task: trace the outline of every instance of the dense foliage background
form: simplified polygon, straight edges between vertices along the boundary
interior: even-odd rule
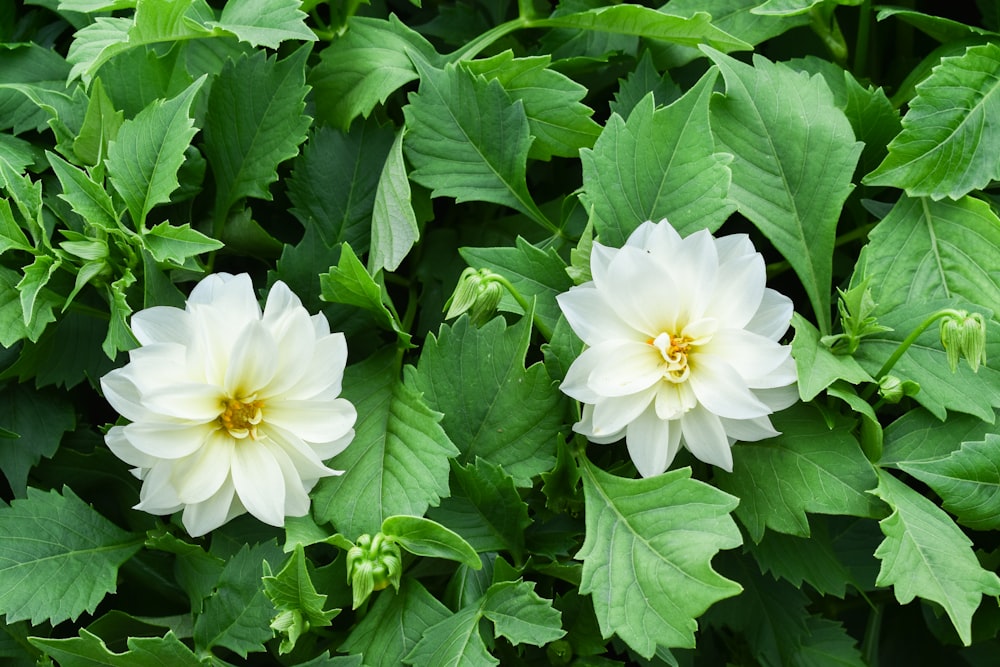
[[[172,665],[713,664],[765,665],[994,664],[999,650],[1000,371],[1000,226],[994,182],[1000,175],[1000,6],[991,0],[878,7],[865,0],[672,0],[668,3],[306,0],[1,0],[0,19],[0,659],[11,665]],[[249,272],[261,291],[280,279],[347,336],[350,354],[343,392],[359,410],[355,442],[329,465],[347,471],[316,486],[311,514],[276,530],[244,515],[203,538],[190,538],[176,521],[134,511],[139,483],[103,443],[103,431],[119,418],[100,396],[98,378],[127,361],[130,313],[156,305],[182,306],[192,284],[209,272]],[[780,437],[735,445],[733,473],[720,472],[683,453],[665,475],[638,480],[623,444],[589,445],[571,431],[579,410],[557,387],[580,348],[554,297],[588,278],[591,243],[619,246],[641,222],[663,218],[681,232],[749,233],[769,263],[769,285],[795,299],[793,346],[803,402],[772,417]],[[381,569],[367,585],[347,572],[348,551],[364,545]],[[445,320],[449,297],[461,282],[470,313]],[[942,346],[939,321],[968,323],[948,349]]]

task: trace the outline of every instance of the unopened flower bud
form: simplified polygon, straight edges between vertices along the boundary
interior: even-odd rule
[[[986,364],[986,329],[984,317],[979,313],[968,313],[964,311],[959,312],[942,320],[940,328],[941,341],[946,353],[951,371],[956,372],[960,356],[964,357],[972,370],[977,373],[980,364]]]
[[[382,590],[391,584],[398,591],[402,570],[402,563],[399,547],[391,540],[378,533],[374,537],[363,535],[359,537],[354,547],[349,550],[347,556],[347,576],[352,586],[353,598],[353,608],[357,609],[370,595],[373,591]]]
[[[894,404],[899,402],[905,396],[901,379],[896,376],[888,375],[879,380],[879,394],[889,403]]]
[[[470,267],[463,271],[453,294],[448,303],[447,320],[458,316],[468,311],[471,319],[477,323],[485,322],[496,310],[504,291],[503,287],[493,279],[494,273],[487,269],[476,270]]]

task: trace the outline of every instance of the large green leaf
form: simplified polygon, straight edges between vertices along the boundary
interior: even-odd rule
[[[65,93],[70,66],[57,51],[39,44],[29,42],[17,44],[7,44],[4,49],[0,49],[0,84],[25,84]],[[0,85],[0,129],[11,129],[15,135],[30,129],[43,132],[47,127],[48,114],[19,91],[5,89]]]
[[[16,439],[0,439],[0,470],[6,478],[15,497],[25,497],[29,472],[43,457],[50,458],[56,453],[64,433],[73,429],[75,422],[74,407],[62,393],[35,390],[32,386],[12,383],[0,388],[0,427],[15,434]]]
[[[65,639],[57,639],[32,637],[28,640],[63,667],[96,667],[100,665],[108,667],[198,667],[204,664],[171,630],[163,637],[128,637],[127,642],[128,650],[122,653],[115,653],[108,649],[105,643],[101,638],[85,629],[79,629],[79,636]]]
[[[959,522],[975,530],[1000,530],[1000,435],[991,432],[983,441],[963,442],[961,448],[944,458],[922,461],[901,463],[899,467],[931,487],[943,501],[945,509],[957,516]]]
[[[904,195],[881,222],[870,232],[861,272],[870,282],[878,313],[885,313],[904,304],[926,302],[930,299],[959,297],[1000,312],[1000,220],[987,203],[971,197],[963,197],[957,200],[934,201],[924,198],[911,198]]]
[[[658,221],[665,217],[683,236],[703,227],[715,231],[735,209],[734,203],[727,199],[731,176],[728,164],[733,156],[716,152],[709,126],[709,103],[716,74],[713,69],[682,97],[666,108],[655,109],[652,96],[645,97],[632,111],[627,120],[613,114],[592,150],[581,151],[584,194],[599,240],[607,245],[620,246],[636,227],[646,220]]]
[[[387,351],[347,368],[344,381],[344,397],[353,402],[362,418],[357,422],[355,439],[346,450],[330,461],[330,467],[346,471],[343,475],[323,478],[314,492],[313,511],[319,519],[333,523],[337,531],[350,538],[377,532],[385,518],[399,514],[422,516],[430,505],[436,505],[448,492],[449,459],[459,453],[440,425],[441,414],[429,408],[412,384],[400,382],[398,362],[394,353]]]
[[[540,222],[546,219],[532,199],[526,185],[526,162],[531,142],[527,117],[521,100],[512,101],[498,80],[487,80],[461,67],[450,65],[441,70],[433,68],[420,57],[413,60],[420,75],[420,86],[417,93],[410,93],[410,103],[403,109],[406,119],[407,133],[404,138],[404,150],[414,168],[410,174],[411,179],[432,190],[432,196],[450,196],[459,201],[486,201],[510,207]]]
[[[119,216],[110,195],[104,188],[93,180],[86,172],[71,165],[53,153],[47,151],[46,156],[60,182],[63,192],[58,196],[70,204],[71,208],[85,220],[87,224],[106,229],[115,229]]]
[[[798,313],[794,313],[792,319],[795,335],[792,342],[792,354],[796,363],[799,394],[803,401],[809,401],[839,379],[854,384],[874,381],[852,356],[835,354],[827,347],[821,343],[818,330]]]
[[[750,543],[748,547],[762,572],[770,572],[773,577],[784,579],[800,590],[804,581],[821,594],[844,598],[847,584],[853,583],[860,589],[850,572],[840,560],[835,550],[825,519],[821,517],[815,517],[810,523],[810,534],[807,539],[772,531],[767,533],[759,544]]]
[[[233,204],[245,197],[272,199],[267,187],[278,178],[277,167],[283,161],[296,155],[310,124],[310,118],[303,113],[308,88],[305,83],[305,63],[311,47],[307,44],[280,61],[262,51],[228,62],[213,83],[209,97],[204,129],[204,151],[212,169],[216,185],[215,216],[217,223],[223,221]]]
[[[556,390],[542,363],[536,363],[525,369],[525,359],[531,336],[530,318],[524,318],[516,325],[507,328],[502,318],[495,318],[478,329],[464,315],[453,327],[443,326],[436,337],[431,335],[426,340],[416,369],[407,368],[407,382],[422,393],[430,407],[445,414],[441,425],[461,451],[460,461],[473,463],[478,457],[501,466],[522,486],[529,485],[532,477],[551,468],[555,460],[555,439],[563,423],[562,397]]]
[[[872,517],[879,516],[879,508],[867,492],[876,486],[875,473],[852,433],[853,420],[839,418],[831,429],[812,406],[800,405],[772,416],[772,422],[781,435],[757,442],[742,442],[733,447],[733,473],[716,472],[716,485],[741,499],[736,513],[755,542],[761,542],[765,528],[803,537],[810,535],[807,512]]]
[[[110,182],[123,198],[136,228],[144,227],[147,213],[156,205],[170,200],[170,195],[179,185],[177,173],[184,161],[186,151],[196,131],[189,113],[194,97],[206,80],[203,76],[174,98],[156,102],[147,107],[134,118],[123,123],[108,150],[107,167]]]
[[[811,77],[755,55],[752,67],[703,47],[722,72],[726,85],[726,95],[717,95],[712,103],[712,126],[719,148],[735,154],[731,167],[733,179],[729,194],[741,212],[762,231],[791,264],[807,292],[822,334],[829,333],[832,260],[837,224],[844,201],[852,189],[851,179],[862,148],[843,112],[834,105],[832,94],[821,76]]]
[[[937,200],[947,197],[958,199],[973,189],[980,189],[1000,176],[1000,131],[994,122],[1000,115],[1000,82],[995,75],[1000,63],[1000,47],[993,42],[968,48],[962,56],[943,58],[932,74],[919,84],[903,121],[903,130],[889,145],[889,154],[879,167],[863,179],[865,184],[890,186],[904,189],[912,197],[927,196]]]
[[[45,492],[29,487],[26,499],[14,500],[9,507],[0,508],[0,533],[5,537],[0,542],[0,611],[9,623],[26,618],[36,625],[46,619],[54,624],[69,619],[75,620],[82,612],[93,612],[105,595],[115,591],[118,568],[140,548],[142,539],[120,529],[85,503],[66,486],[61,496],[56,490]]]
[[[1000,580],[995,573],[983,569],[971,548],[972,542],[937,505],[887,472],[879,470],[879,486],[873,493],[890,505],[894,512],[879,523],[886,538],[874,553],[882,562],[877,582],[879,586],[893,585],[897,602],[907,604],[917,596],[940,604],[951,619],[964,645],[971,644],[971,621],[983,595],[1000,596]]]
[[[281,643],[280,652],[285,653],[293,650],[299,636],[310,629],[330,626],[332,618],[339,614],[339,609],[325,610],[327,595],[318,593],[312,580],[302,544],[298,544],[282,569],[275,575],[266,574],[270,566],[265,564],[265,575],[262,580],[265,593],[279,614],[271,623],[271,627],[286,634]]]
[[[411,189],[402,150],[404,131],[400,130],[396,135],[380,174],[374,200],[371,224],[371,252],[368,266],[373,272],[382,269],[394,272],[419,238],[420,231],[412,203]]]
[[[207,25],[220,28],[234,34],[241,40],[256,46],[264,46],[275,49],[284,41],[289,39],[314,41],[318,38],[305,23],[307,15],[300,10],[301,0],[230,0],[223,8],[218,22],[211,22]]]
[[[638,653],[649,658],[661,647],[694,647],[697,618],[714,602],[740,593],[741,586],[719,575],[711,566],[711,560],[718,550],[736,548],[743,540],[730,514],[739,500],[702,482],[691,479],[691,468],[683,468],[650,478],[633,480],[615,477],[586,462],[582,466],[586,508],[586,539],[576,557],[584,562],[580,592],[590,594],[603,637],[617,635]]]
[[[879,465],[893,467],[903,462],[910,462],[946,458],[960,447],[963,442],[982,439],[989,433],[1000,433],[997,429],[1000,420],[985,421],[972,415],[964,414],[949,415],[948,419],[943,422],[929,411],[917,408],[908,412],[888,426],[885,430],[884,450]]]

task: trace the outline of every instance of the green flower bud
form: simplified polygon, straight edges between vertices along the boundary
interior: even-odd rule
[[[470,267],[464,270],[460,277],[455,290],[447,304],[446,319],[450,319],[458,316],[468,311],[471,319],[477,323],[483,323],[491,317],[499,304],[504,291],[504,287],[493,279],[496,274],[487,269],[476,270]]]
[[[370,596],[373,591],[382,590],[391,584],[398,592],[402,571],[402,563],[399,547],[390,539],[378,532],[373,538],[368,535],[360,536],[355,545],[349,549],[347,556],[347,577],[352,586],[353,598],[353,608],[356,609]]]
[[[940,334],[942,345],[946,352],[950,368],[954,373],[957,369],[959,358],[964,356],[967,362],[974,372],[978,372],[979,365],[986,363],[986,327],[984,317],[979,313],[970,314],[965,311],[958,311],[956,314],[942,319],[940,327]]]
[[[888,403],[895,404],[899,402],[905,395],[902,380],[896,376],[888,375],[879,380],[879,393]]]

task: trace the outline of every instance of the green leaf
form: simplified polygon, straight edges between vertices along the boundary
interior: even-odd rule
[[[0,162],[0,176],[11,200],[19,212],[36,248],[47,246],[51,233],[45,228],[42,212],[42,180],[32,181],[27,174],[19,174],[15,172],[4,162]]]
[[[55,320],[53,309],[62,305],[62,301],[49,290],[43,289],[37,295],[34,302],[35,316],[29,324],[25,324],[22,306],[17,286],[23,277],[20,273],[0,266],[0,344],[7,349],[22,338],[37,342],[48,324]]]
[[[410,93],[409,103],[403,110],[406,118],[405,153],[414,167],[410,174],[412,180],[432,190],[432,197],[449,196],[459,201],[485,201],[503,205],[517,210],[538,222],[547,221],[532,199],[526,185],[526,161],[531,141],[527,119],[522,101],[512,101],[497,79],[487,81],[458,66],[450,65],[441,70],[433,68],[420,58],[415,63],[420,75],[419,93]]]
[[[552,247],[544,251],[518,236],[514,247],[460,248],[459,253],[472,268],[492,270],[506,278],[523,297],[529,301],[534,297],[537,316],[551,328],[555,327],[562,313],[555,299],[557,295],[568,290],[574,283],[566,272],[566,263]],[[500,302],[502,306],[509,304],[517,312],[523,312],[516,302],[511,299]]]
[[[119,215],[110,196],[104,188],[93,180],[86,172],[71,165],[53,153],[45,152],[48,160],[59,180],[63,191],[59,197],[69,203],[72,210],[81,216],[87,224],[106,229],[116,228],[119,219]]]
[[[519,495],[513,479],[501,466],[494,465],[483,459],[479,459],[465,466],[452,462],[453,481],[450,496],[442,500],[440,507],[431,509],[430,516],[459,533],[478,552],[501,551],[506,550],[512,554],[516,562],[522,561],[524,546],[524,532],[531,523],[527,506]]]
[[[442,415],[429,408],[414,387],[400,381],[398,361],[390,350],[347,368],[344,381],[344,397],[351,401],[364,418],[357,423],[355,437],[350,447],[329,462],[330,467],[346,471],[341,476],[322,478],[313,494],[313,512],[318,519],[334,524],[340,533],[353,537],[366,533],[375,534],[387,517],[399,514],[422,516],[430,505],[436,505],[448,492],[449,459],[459,453],[439,424]]]
[[[399,130],[396,135],[388,156],[384,164],[378,181],[372,213],[371,230],[371,252],[369,258],[369,268],[373,271],[382,270],[395,271],[420,237],[420,231],[412,203],[411,190],[402,151],[404,130]]]
[[[302,4],[300,0],[233,0],[225,4],[218,22],[209,22],[208,26],[220,28],[234,34],[242,41],[247,42],[254,46],[265,46],[276,50],[281,42],[292,39],[299,40],[314,41],[318,38],[305,23],[307,15],[299,9]]]
[[[193,99],[206,80],[203,76],[175,97],[165,101],[160,100],[147,107],[134,118],[123,123],[117,134],[115,141],[110,144],[106,163],[110,182],[125,201],[136,228],[143,227],[148,213],[155,205],[169,201],[170,195],[178,186],[177,172],[184,161],[186,150],[197,131],[189,114]]]
[[[16,136],[30,129],[40,132],[47,129],[48,114],[25,95],[12,89],[4,89],[2,84],[24,84],[59,92],[67,92],[66,81],[71,68],[59,52],[41,44],[28,42],[16,44],[5,44],[5,48],[0,49],[0,129],[10,129]]]
[[[380,593],[366,615],[352,628],[350,633],[339,649],[356,655],[361,654],[365,655],[365,664],[371,667],[396,667],[403,663],[403,659],[426,633],[428,628],[449,617],[449,610],[423,587],[417,579],[407,577],[402,580],[399,591],[387,590]]]
[[[615,633],[640,655],[649,658],[661,647],[694,647],[697,618],[716,601],[738,594],[742,587],[713,571],[710,560],[721,549],[733,549],[743,541],[730,514],[739,500],[692,478],[690,468],[677,469],[652,478],[633,480],[611,476],[585,460],[582,467],[586,507],[586,539],[576,558],[584,560],[580,593],[590,593],[603,638]]]
[[[761,542],[765,528],[807,538],[810,531],[806,513],[839,514],[866,517],[879,516],[879,507],[866,492],[876,485],[874,470],[851,433],[853,420],[839,417],[830,428],[812,406],[800,405],[771,416],[772,424],[782,435],[756,442],[741,442],[733,447],[733,473],[715,472],[718,487],[740,498],[736,513],[755,542]]]
[[[880,314],[909,303],[925,303],[931,299],[959,297],[992,309],[1000,309],[1000,275],[995,268],[1000,265],[1000,220],[987,203],[971,197],[940,201],[902,196],[890,212],[869,234],[869,241],[859,272],[871,281],[872,294]]]
[[[184,541],[170,533],[148,534],[145,544],[148,548],[174,554],[174,570],[177,581],[189,598],[192,610],[196,613],[201,613],[205,602],[218,583],[223,569],[226,563],[223,559],[207,552],[201,546]]]
[[[23,267],[23,276],[16,286],[18,291],[22,312],[23,322],[26,328],[31,329],[39,316],[44,317],[44,300],[40,303],[38,299],[41,292],[46,286],[55,272],[63,262],[48,255],[37,255],[30,265]],[[39,310],[40,305],[43,309]]]
[[[224,244],[190,227],[188,223],[178,226],[165,222],[155,226],[141,236],[143,245],[157,262],[172,263],[179,267],[184,265],[186,260],[206,252],[214,251],[223,248]]]
[[[31,252],[33,247],[16,221],[9,203],[6,199],[0,199],[0,255],[11,249]]]
[[[989,43],[968,48],[962,56],[942,58],[930,76],[919,83],[902,122],[903,130],[889,145],[889,154],[879,167],[863,179],[864,184],[898,187],[912,197],[928,196],[937,201],[945,197],[957,199],[974,189],[981,189],[1000,176],[1000,162],[996,158],[1000,145],[1000,132],[991,122],[1000,112],[997,96],[1000,86],[995,74],[1000,64],[1000,45]]]
[[[562,396],[557,392],[542,363],[536,363],[525,369],[524,365],[531,335],[530,318],[526,317],[513,327],[507,327],[502,318],[495,318],[481,328],[474,327],[467,317],[462,317],[452,327],[442,326],[437,337],[430,335],[425,341],[417,368],[407,368],[407,381],[425,396],[428,405],[444,414],[442,425],[449,438],[460,447],[462,462],[474,462],[478,457],[500,466],[521,486],[528,486],[532,477],[550,469],[555,461],[555,438],[563,424]]]
[[[511,99],[522,101],[528,121],[530,134],[534,137],[528,155],[531,159],[548,160],[553,156],[577,158],[579,149],[591,147],[601,130],[599,125],[590,118],[594,111],[580,102],[587,93],[587,89],[561,73],[548,68],[552,57],[548,55],[514,59],[513,52],[509,50],[489,58],[464,61],[463,66],[475,74],[499,81]]]
[[[916,409],[910,411],[886,427],[883,458],[879,461],[879,466],[898,467],[899,463],[946,458],[960,447],[963,442],[983,439],[989,433],[998,433],[996,425],[1000,420],[984,420],[969,414],[952,414],[943,422],[926,409]]]
[[[348,133],[325,126],[316,129],[293,164],[292,176],[289,180],[288,195],[293,205],[291,211],[305,227],[315,227],[324,243],[331,248],[346,241],[361,254],[367,252],[377,189],[380,183],[379,175],[393,144],[392,128],[373,121],[354,124]]]
[[[482,615],[494,623],[494,637],[505,637],[513,644],[531,644],[537,646],[542,646],[563,637],[566,633],[561,627],[561,613],[552,607],[552,601],[540,597],[535,591],[535,582],[515,581],[494,583],[488,590],[482,603]]]
[[[947,457],[933,460],[899,463],[900,468],[930,486],[943,501],[944,509],[957,516],[959,522],[975,530],[1000,530],[1000,453],[1000,435],[991,432],[981,441],[963,442],[960,448]]]
[[[971,619],[984,594],[994,596],[1000,595],[1000,577],[981,567],[971,547],[973,542],[935,504],[887,472],[879,470],[879,487],[872,492],[891,506],[893,513],[879,523],[886,538],[874,553],[882,562],[877,582],[878,586],[893,586],[896,599],[901,604],[907,604],[916,596],[939,603],[951,619],[963,643],[967,646],[971,644]]]
[[[368,116],[377,104],[386,100],[389,95],[418,76],[409,54],[413,53],[428,62],[435,63],[439,58],[433,46],[421,35],[405,25],[394,15],[387,20],[355,16],[349,20],[347,30],[322,51],[320,63],[309,73],[309,82],[314,88],[318,114],[332,126],[346,130],[357,116]]]
[[[810,524],[809,538],[803,538],[772,531],[767,533],[759,545],[751,542],[748,546],[762,572],[769,572],[776,578],[780,577],[801,590],[803,582],[807,583],[822,595],[831,595],[844,599],[846,592],[848,582],[861,590],[861,585],[855,582],[854,577],[840,560],[823,517],[814,517]]]
[[[115,591],[118,568],[140,548],[142,541],[117,527],[77,497],[67,486],[61,495],[55,490],[45,492],[29,487],[26,499],[14,500],[9,507],[0,508],[0,533],[5,537],[0,543],[0,611],[9,623],[28,618],[34,626],[46,619],[54,624],[68,619],[75,620],[82,612],[93,612],[105,595]]]
[[[665,218],[684,236],[703,227],[715,232],[736,208],[727,197],[732,176],[728,166],[733,156],[716,152],[709,126],[709,102],[717,72],[713,69],[682,97],[666,108],[654,109],[653,95],[648,95],[636,105],[625,122],[617,114],[611,117],[593,149],[581,151],[584,195],[599,241],[617,248],[642,223],[649,220],[656,222]]]
[[[437,522],[422,517],[397,515],[386,518],[382,523],[381,532],[408,552],[420,556],[442,558],[459,562],[475,569],[481,568],[482,564],[476,551],[458,534]]]
[[[500,661],[489,654],[479,630],[481,611],[478,606],[471,605],[425,629],[423,636],[403,659],[406,664],[416,667],[439,667],[445,665],[473,665],[480,667],[487,665],[498,665]]]
[[[810,322],[797,313],[793,313],[792,320],[795,335],[792,341],[792,354],[796,363],[799,393],[802,401],[809,401],[838,380],[844,380],[852,384],[874,381],[852,356],[835,354],[826,346],[821,343],[819,332]]]
[[[213,591],[205,600],[203,613],[195,620],[193,635],[196,648],[203,651],[218,646],[227,648],[245,658],[249,652],[264,651],[263,643],[273,636],[269,624],[275,610],[261,585],[263,563],[280,563],[285,559],[277,545],[272,541],[251,547],[245,544],[226,564]]]
[[[654,67],[651,52],[647,50],[642,55],[634,70],[625,79],[619,79],[619,90],[614,95],[614,99],[609,104],[610,111],[624,119],[628,119],[632,111],[648,94],[652,93],[654,106],[659,107],[668,105],[681,97],[682,92],[667,73],[662,74]]]
[[[83,163],[90,165],[100,164],[106,155],[109,143],[114,140],[123,122],[124,116],[123,111],[117,110],[105,91],[101,79],[96,79],[91,87],[91,93],[86,115],[79,133],[73,145],[74,153]]]
[[[62,667],[150,667],[154,665],[177,667],[197,667],[204,665],[191,650],[175,636],[172,630],[163,637],[129,637],[127,641],[128,651],[121,653],[112,653],[101,638],[85,629],[79,629],[79,637],[60,639],[30,637],[29,641],[58,663]]]
[[[803,14],[808,12],[816,5],[826,0],[768,0],[754,9],[754,13],[769,15],[791,16]],[[832,4],[843,5],[860,5],[862,0],[833,0]]]
[[[396,332],[403,344],[408,344],[410,337],[402,328],[395,313],[385,304],[388,297],[383,288],[368,272],[349,244],[344,242],[337,267],[331,267],[329,273],[320,275],[322,298],[327,301],[360,307],[374,315],[376,322],[385,329]]]
[[[234,203],[246,196],[270,200],[269,185],[278,179],[277,168],[281,162],[298,154],[298,145],[305,140],[311,119],[303,113],[308,88],[305,84],[305,66],[311,47],[308,43],[280,61],[260,51],[228,61],[213,83],[209,97],[203,130],[205,155],[212,169],[216,186],[214,217],[218,225],[225,219]]]
[[[73,406],[62,393],[38,390],[26,385],[11,383],[0,389],[0,427],[14,434],[14,438],[0,440],[0,467],[15,497],[21,498],[25,497],[29,472],[43,457],[50,458],[56,453],[64,433],[73,429],[75,425],[75,414]]]
[[[808,636],[802,639],[796,664],[802,667],[866,667],[866,663],[856,645],[856,641],[843,627],[840,623],[820,616],[810,616],[807,621]]]
[[[821,333],[829,333],[832,260],[837,224],[844,201],[852,189],[851,179],[862,148],[843,112],[835,106],[831,92],[822,77],[801,74],[756,55],[752,66],[743,64],[710,49],[702,47],[723,73],[726,84],[726,95],[716,95],[712,103],[712,127],[719,148],[735,154],[731,167],[733,179],[729,194],[741,212],[757,226],[791,264],[809,296]]]
[[[31,143],[17,137],[7,134],[0,134],[0,160],[3,160],[11,170],[19,173],[25,171],[27,167],[35,161],[35,154]]]
[[[279,613],[270,626],[275,629],[283,614],[289,619],[290,626],[286,631],[287,637],[282,639],[280,653],[286,653],[294,649],[298,637],[310,629],[329,626],[332,618],[339,613],[339,609],[324,610],[327,595],[317,593],[310,574],[302,545],[298,543],[282,570],[276,575],[265,574],[262,580],[265,593]],[[266,573],[269,567],[264,560]]]

